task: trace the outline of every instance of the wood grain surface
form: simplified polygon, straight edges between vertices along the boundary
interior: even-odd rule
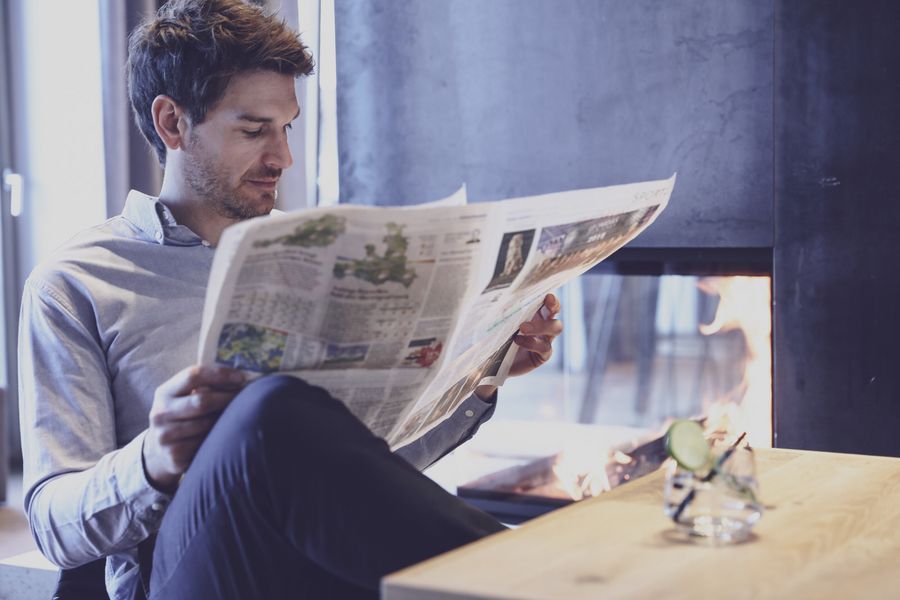
[[[501,533],[391,575],[381,585],[386,600],[472,598],[730,598],[900,598],[900,459],[786,450],[756,450],[762,500],[768,507],[747,543],[716,548],[685,542],[662,512],[663,470],[600,496],[548,514],[512,531]]]

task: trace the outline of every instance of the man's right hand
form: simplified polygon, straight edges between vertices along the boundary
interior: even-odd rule
[[[242,388],[246,377],[239,371],[224,367],[202,366],[192,366],[181,371],[157,388],[150,413],[148,432],[143,445],[143,460],[145,472],[151,484],[161,491],[174,491],[181,476],[187,469],[201,444],[222,412]]]

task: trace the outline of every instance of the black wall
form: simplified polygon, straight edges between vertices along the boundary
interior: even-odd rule
[[[900,184],[900,3],[888,0],[855,2],[779,0],[775,12],[775,238],[774,261],[775,417],[777,446],[900,456],[900,319],[898,315],[900,292],[896,263],[900,254]]]

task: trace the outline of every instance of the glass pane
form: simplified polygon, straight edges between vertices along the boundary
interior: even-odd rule
[[[504,400],[497,409],[498,419],[547,419],[657,429],[670,418],[702,415],[711,404],[727,401],[740,402],[745,390],[745,369],[751,361],[750,343],[767,345],[770,332],[769,278],[700,278],[692,276],[646,276],[588,275],[559,291],[564,304],[565,333],[556,343],[555,362],[522,378],[511,379],[503,388]],[[747,326],[759,326],[755,334],[741,329],[735,319],[744,316]],[[758,317],[751,310],[755,299],[767,322],[757,323]],[[720,293],[736,293],[736,298],[720,300]],[[752,340],[752,335],[761,336],[762,342]]]
[[[758,447],[771,446],[771,314],[770,277],[625,276],[596,274],[580,278],[557,292],[563,304],[564,335],[557,339],[551,363],[523,377],[509,379],[502,389],[495,416],[467,446],[457,451],[453,459],[435,469],[439,481],[450,487],[502,471],[551,460],[561,480],[603,479],[591,490],[570,492],[576,498],[622,483],[606,477],[611,461],[658,438],[672,418],[705,418],[709,429],[747,430],[750,441]],[[634,473],[624,469],[625,481]]]

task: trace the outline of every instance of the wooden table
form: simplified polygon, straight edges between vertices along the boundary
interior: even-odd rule
[[[663,470],[599,496],[543,516],[511,531],[498,534],[391,575],[381,585],[386,600],[472,598],[530,598],[553,599],[586,598],[636,598],[656,600],[672,598],[849,598],[900,598],[900,459],[786,450],[756,450],[762,501],[769,505],[748,543],[717,548],[682,542],[662,512]]]

